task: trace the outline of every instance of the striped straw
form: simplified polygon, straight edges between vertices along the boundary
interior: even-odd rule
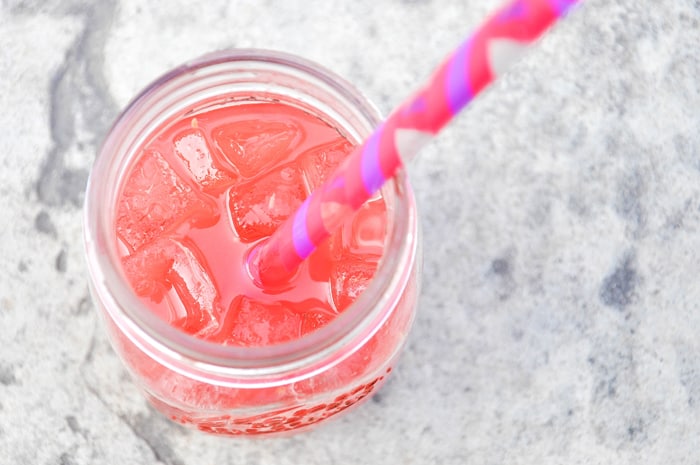
[[[580,0],[516,0],[501,8],[454,51],[440,66],[421,90],[403,103],[362,145],[357,147],[336,170],[269,239],[257,246],[249,255],[248,268],[258,286],[273,285],[287,280],[302,261],[388,180],[392,177],[403,162],[407,162],[461,110],[487,86],[517,61],[528,46]]]

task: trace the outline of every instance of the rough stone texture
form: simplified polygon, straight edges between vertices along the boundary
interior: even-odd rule
[[[154,2],[130,1],[0,0],[0,201],[4,223],[0,231],[0,463],[5,464],[346,464],[389,463],[481,464],[640,463],[697,465],[700,409],[700,264],[700,3],[694,0],[589,0],[423,152],[410,168],[422,215],[426,269],[419,313],[404,356],[381,395],[357,411],[314,432],[278,441],[231,441],[192,433],[168,422],[146,406],[110,348],[89,299],[81,243],[81,206],[85,181],[98,144],[117,113],[140,88],[171,67],[205,52],[226,47],[274,48],[304,55],[350,79],[386,112],[396,105],[483,16],[497,5],[497,0],[439,1],[255,2],[229,0]]]

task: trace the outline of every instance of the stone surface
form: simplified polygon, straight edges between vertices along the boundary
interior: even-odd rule
[[[273,48],[303,55],[350,79],[386,113],[412,90],[460,39],[499,3],[495,0],[306,2],[79,0],[0,0],[0,201],[4,223],[0,231],[0,463],[5,464],[336,464],[399,463],[473,464],[645,463],[697,464],[700,427],[700,287],[697,279],[700,244],[700,4],[694,0],[589,0],[422,152],[410,169],[422,216],[425,252],[424,284],[416,324],[395,375],[375,399],[352,414],[306,435],[264,442],[233,441],[195,434],[169,423],[147,407],[112,352],[89,299],[81,242],[81,205],[86,178],[99,143],[118,111],[148,82],[175,65],[205,52],[226,47]]]

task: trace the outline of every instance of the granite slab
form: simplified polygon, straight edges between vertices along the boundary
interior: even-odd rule
[[[89,297],[81,243],[81,207],[86,178],[102,137],[120,110],[149,81],[184,61],[213,50],[235,47],[269,48],[304,55],[350,80],[386,113],[399,103],[484,16],[499,4],[498,0],[264,1],[2,0],[0,4],[0,245],[0,464],[345,464],[699,464],[700,435],[700,149],[700,3],[695,0],[587,0],[516,67],[447,128],[409,167],[421,214],[425,256],[423,286],[417,320],[395,374],[377,396],[355,412],[313,432],[280,440],[236,441],[202,435],[169,423],[147,406],[109,346]]]

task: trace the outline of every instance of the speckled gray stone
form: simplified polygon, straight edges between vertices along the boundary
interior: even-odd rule
[[[311,433],[273,441],[235,441],[196,434],[166,421],[145,404],[109,346],[89,298],[81,242],[81,205],[85,181],[98,145],[115,116],[138,90],[169,68],[208,51],[230,47],[270,48],[301,54],[347,77],[386,113],[419,84],[446,53],[499,2],[495,0],[309,2],[80,0],[0,0],[0,200],[3,222],[0,232],[0,464],[89,464],[457,464],[697,464],[700,457],[700,285],[700,4],[694,0],[588,0],[492,89],[480,98],[411,164],[410,170],[421,211],[425,250],[424,283],[417,320],[404,355],[388,385],[363,408]]]

